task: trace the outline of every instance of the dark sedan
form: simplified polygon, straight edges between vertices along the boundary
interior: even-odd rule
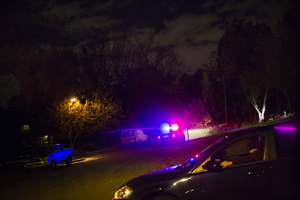
[[[185,200],[190,199],[194,200],[203,199],[273,199],[294,199],[294,166],[296,143],[296,126],[294,121],[286,121],[277,124],[240,130],[235,132],[230,133],[225,137],[214,143],[199,154],[192,158],[187,162],[157,171],[132,179],[120,187],[114,194],[113,199],[155,200]]]

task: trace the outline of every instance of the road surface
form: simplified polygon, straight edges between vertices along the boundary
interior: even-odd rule
[[[111,148],[77,154],[73,159],[73,164],[69,167],[64,164],[59,165],[55,171],[40,170],[34,171],[30,174],[26,174],[25,169],[17,166],[9,168],[1,169],[0,174],[0,199],[10,200],[37,200],[70,199],[74,200],[85,199],[111,200],[115,190],[125,182],[140,175],[173,165],[184,162],[201,151],[210,144],[220,138],[220,134],[216,136],[210,137],[178,145],[162,147],[158,145],[128,149],[125,149],[120,146],[116,146]]]

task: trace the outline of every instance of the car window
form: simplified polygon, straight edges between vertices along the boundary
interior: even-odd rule
[[[210,160],[211,160],[209,156],[206,160],[203,161],[205,162],[203,162],[198,166],[197,167],[193,172],[193,173],[197,173],[207,171],[206,169],[203,169],[203,165]]]
[[[249,149],[247,145],[247,140],[242,140],[240,141],[235,143],[231,145],[225,149],[224,150],[226,153],[225,158],[229,158],[235,156],[241,155],[249,153],[250,150]]]
[[[60,144],[59,147],[60,151],[63,151],[63,148]]]
[[[238,165],[252,162],[261,161],[263,160],[264,144],[264,138],[261,136],[253,136],[255,137],[251,137],[235,142],[229,146],[222,149],[216,153],[213,159],[221,163],[221,166],[224,168],[236,165]]]
[[[122,133],[123,137],[126,137],[133,136],[133,133],[131,132],[124,132]]]
[[[58,152],[59,151],[58,146],[55,146],[54,149],[55,152]]]
[[[259,135],[260,136],[253,136],[245,139],[239,140],[220,149],[211,155],[206,158],[193,172],[193,173],[197,173],[207,171],[207,170],[203,168],[203,164],[204,166],[208,161],[213,160],[220,164],[223,168],[234,166],[242,164],[254,162],[263,160],[264,148],[265,140],[263,136]]]
[[[225,139],[226,138],[223,138],[221,139],[215,143],[212,144],[206,148],[199,154],[198,153],[199,157],[196,160],[203,157],[206,154],[217,145],[218,145],[219,142]],[[207,161],[211,160],[210,158],[212,157],[208,156],[203,162],[194,169],[193,173],[197,173],[206,171],[208,171],[202,168],[204,167],[202,167]],[[187,162],[186,165],[188,164]]]

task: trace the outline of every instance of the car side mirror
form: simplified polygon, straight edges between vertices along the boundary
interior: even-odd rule
[[[211,160],[207,162],[202,166],[203,168],[204,169],[205,169],[209,171],[222,171],[223,167],[222,169],[222,166],[220,166],[220,163],[214,160]]]

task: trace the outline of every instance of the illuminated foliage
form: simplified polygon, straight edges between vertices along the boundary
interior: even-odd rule
[[[97,91],[99,93],[93,92],[93,98],[89,99],[85,98],[82,102],[75,97],[76,101],[70,99],[66,99],[59,104],[55,106],[53,110],[50,111],[51,116],[55,119],[57,127],[60,129],[60,133],[64,136],[69,139],[71,148],[74,148],[75,142],[78,137],[82,134],[91,134],[98,131],[102,131],[112,127],[117,127],[122,117],[122,111],[121,102],[108,94],[108,93]]]
[[[198,100],[194,100],[196,101],[190,101],[190,106],[186,109],[185,110],[184,117],[184,121],[187,127],[192,128],[198,128],[209,125],[207,124],[211,122],[212,122],[212,118],[210,114],[207,111],[206,105],[202,102]]]

